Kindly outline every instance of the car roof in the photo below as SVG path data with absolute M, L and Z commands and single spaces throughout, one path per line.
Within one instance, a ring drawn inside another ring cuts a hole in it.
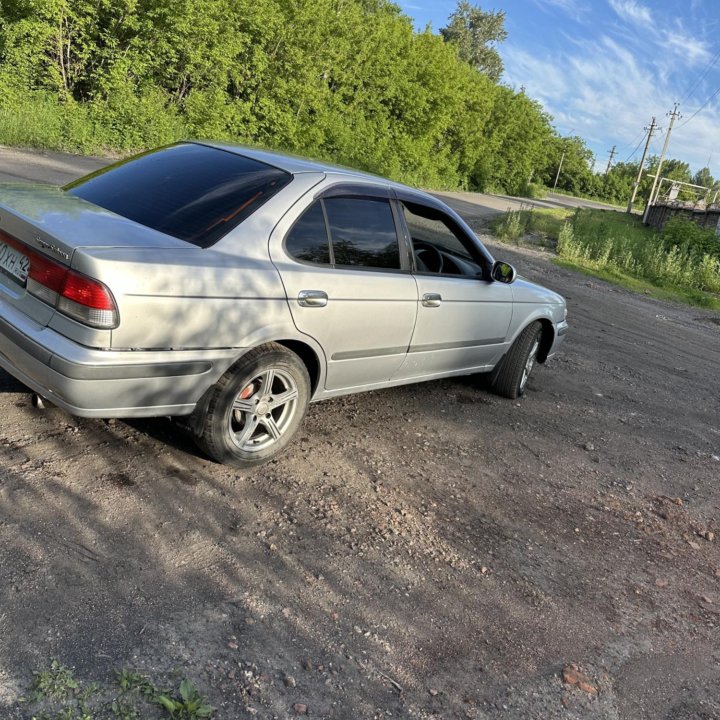
M 190 140 L 189 142 L 219 149 L 253 159 L 294 175 L 302 173 L 322 173 L 335 175 L 337 180 L 361 181 L 365 183 L 374 183 L 385 188 L 390 187 L 395 188 L 399 198 L 410 201 L 420 201 L 443 211 L 453 217 L 458 225 L 473 238 L 475 236 L 473 231 L 458 213 L 438 198 L 424 191 L 366 172 L 322 161 L 313 160 L 290 154 L 234 143 L 200 140 Z M 481 244 L 481 251 L 490 262 L 494 261 L 488 250 Z
M 294 175 L 301 173 L 314 172 L 331 173 L 345 176 L 349 179 L 360 179 L 424 194 L 416 189 L 390 180 L 381 176 L 351 168 L 322 161 L 310 159 L 290 154 L 234 143 L 220 142 L 201 140 L 193 140 L 192 142 L 212 147 L 247 157 L 272 166 Z

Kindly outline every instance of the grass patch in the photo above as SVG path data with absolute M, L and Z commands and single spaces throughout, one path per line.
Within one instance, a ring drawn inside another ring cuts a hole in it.
M 631 290 L 662 299 L 672 300 L 706 308 L 720 309 L 720 240 L 713 232 L 701 229 L 690 220 L 676 218 L 668 222 L 664 231 L 658 233 L 644 226 L 638 216 L 611 211 L 579 209 L 574 212 L 538 209 L 509 212 L 492 222 L 491 227 L 501 240 L 517 241 L 531 233 L 545 235 L 558 253 L 557 264 L 600 278 Z
M 554 246 L 564 223 L 572 216 L 574 211 L 569 209 L 524 209 L 511 210 L 500 216 L 495 217 L 490 223 L 490 229 L 501 241 L 510 242 L 516 242 L 521 238 L 531 233 L 541 240 L 543 244 Z
M 701 231 L 690 221 L 672 221 L 672 235 L 664 233 L 658 234 L 643 225 L 638 217 L 614 212 L 582 209 L 576 212 L 558 242 L 557 251 L 562 258 L 592 270 L 615 271 L 624 275 L 647 281 L 660 288 L 675 289 L 699 298 L 704 294 L 717 295 L 720 291 L 720 241 L 708 241 L 715 244 L 706 244 L 706 233 Z
M 600 279 L 636 293 L 642 294 L 655 299 L 677 302 L 713 310 L 720 311 L 720 297 L 709 293 L 670 286 L 661 286 L 646 280 L 640 279 L 614 269 L 589 268 L 584 265 L 558 257 L 555 257 L 552 262 L 560 267 L 578 272 L 589 277 Z
M 83 683 L 75 677 L 73 670 L 53 660 L 49 669 L 34 673 L 34 679 L 24 700 L 33 720 L 147 720 L 151 718 L 177 720 L 202 720 L 213 716 L 215 709 L 188 679 L 181 680 L 176 690 L 160 687 L 147 676 L 133 670 L 124 669 L 117 672 L 114 681 L 103 687 L 95 683 Z
M 602 204 L 622 210 L 627 210 L 627 203 L 623 204 L 617 203 L 602 197 L 583 193 L 572 193 L 565 190 L 546 188 L 546 192 L 567 197 L 582 199 L 584 199 Z M 638 196 L 636 200 L 633 204 L 633 208 L 636 212 L 644 209 L 644 200 Z

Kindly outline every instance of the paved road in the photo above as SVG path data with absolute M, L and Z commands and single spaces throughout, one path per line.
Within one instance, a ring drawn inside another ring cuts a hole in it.
M 107 165 L 111 160 L 99 157 L 86 157 L 46 151 L 23 151 L 0 146 L 0 182 L 28 181 L 60 185 Z M 444 192 L 436 194 L 460 213 L 475 218 L 488 218 L 511 209 L 517 209 L 530 207 L 545 208 L 564 208 L 587 207 L 606 209 L 618 209 L 611 206 L 582 199 L 569 197 L 550 193 L 545 200 L 532 200 L 510 196 L 465 192 Z

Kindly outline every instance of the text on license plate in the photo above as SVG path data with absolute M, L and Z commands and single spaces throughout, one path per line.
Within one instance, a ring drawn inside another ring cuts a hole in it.
M 29 268 L 29 261 L 26 255 L 4 243 L 0 242 L 0 271 L 13 277 L 18 280 L 23 284 L 26 282 Z

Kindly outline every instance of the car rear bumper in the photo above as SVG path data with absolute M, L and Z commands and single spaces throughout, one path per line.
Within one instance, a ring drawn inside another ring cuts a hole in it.
M 141 417 L 190 414 L 205 391 L 218 380 L 240 353 L 238 349 L 202 350 L 120 351 L 91 349 L 77 344 L 53 330 L 35 323 L 29 318 L 0 300 L 0 366 L 30 388 L 69 413 L 84 417 Z

